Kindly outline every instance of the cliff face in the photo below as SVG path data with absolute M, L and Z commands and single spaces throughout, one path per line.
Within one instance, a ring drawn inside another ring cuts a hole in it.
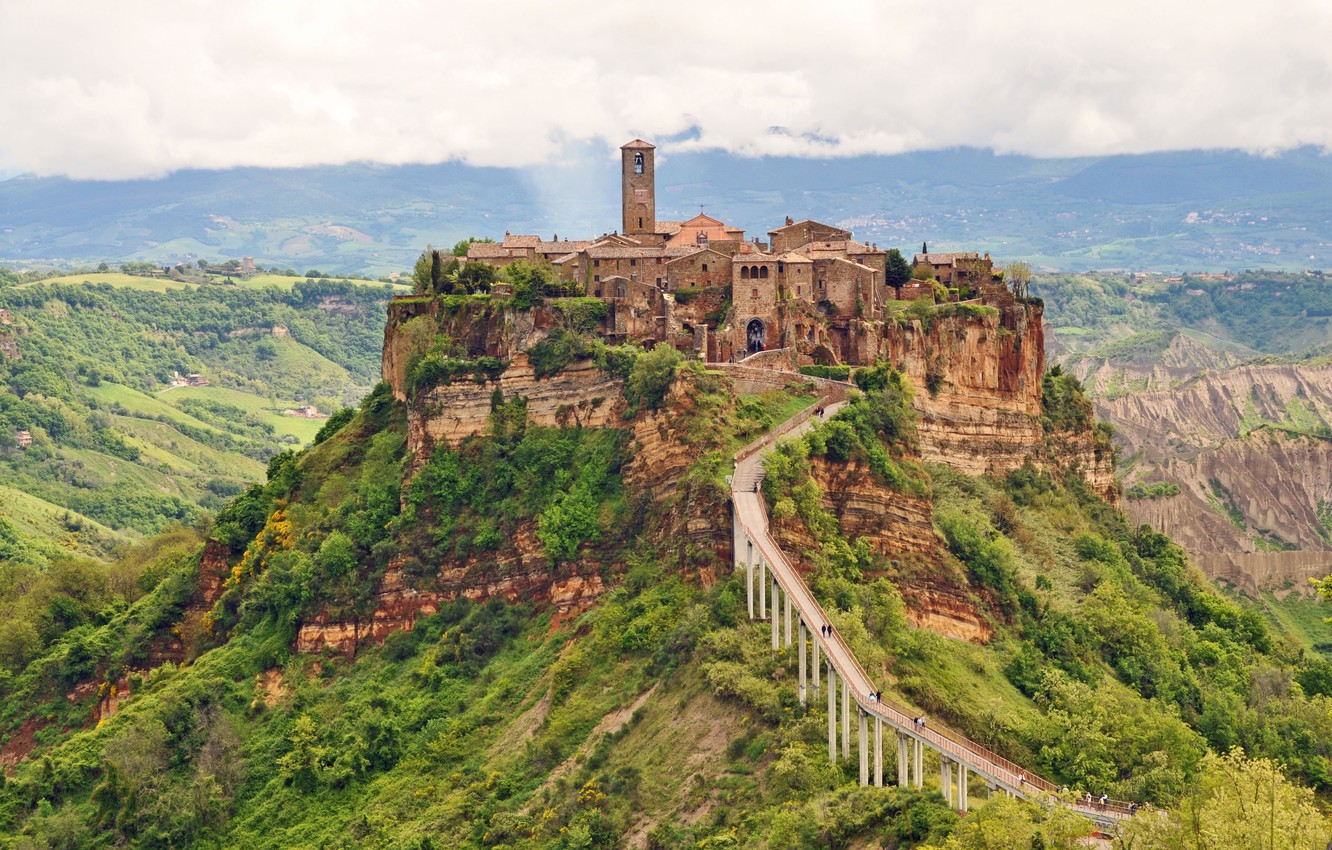
M 1041 379 L 1044 369 L 1044 343 L 1040 307 L 1016 305 L 982 316 L 956 316 L 937 318 L 927 325 L 918 319 L 904 325 L 885 323 L 879 336 L 865 339 L 864 363 L 876 357 L 889 361 L 910 377 L 915 388 L 914 406 L 918 413 L 917 429 L 921 455 L 926 460 L 942 463 L 968 474 L 1003 473 L 1022 466 L 1027 459 L 1040 454 L 1044 444 L 1041 426 Z
M 1113 424 L 1124 455 L 1135 458 L 1127 483 L 1178 485 L 1180 494 L 1154 499 L 1129 499 L 1123 507 L 1134 521 L 1149 524 L 1177 540 L 1209 576 L 1226 580 L 1252 593 L 1263 587 L 1306 587 L 1308 575 L 1332 571 L 1332 530 L 1328 526 L 1332 496 L 1332 439 L 1311 434 L 1332 433 L 1332 367 L 1248 366 L 1205 373 L 1173 389 L 1138 393 L 1098 403 L 1098 413 Z
M 436 443 L 442 441 L 455 446 L 465 437 L 485 433 L 489 426 L 493 394 L 497 389 L 505 399 L 527 398 L 529 424 L 541 426 L 611 427 L 619 424 L 624 410 L 623 381 L 598 369 L 588 360 L 575 362 L 557 374 L 538 379 L 525 354 L 516 354 L 505 371 L 494 381 L 479 382 L 464 378 L 420 392 L 408 403 L 408 451 L 416 464 L 423 463 Z

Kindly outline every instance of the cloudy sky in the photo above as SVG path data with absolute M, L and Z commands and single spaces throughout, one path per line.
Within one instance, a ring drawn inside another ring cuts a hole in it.
M 744 154 L 853 155 L 968 145 L 1039 155 L 1077 155 L 1220 147 L 1272 152 L 1303 144 L 1332 146 L 1332 4 L 1322 0 L 1190 0 L 838 0 L 758 3 L 502 2 L 132 0 L 128 3 L 0 0 L 0 174 L 21 171 L 104 179 L 152 176 L 183 168 L 461 160 L 476 164 L 514 166 L 554 161 L 578 142 L 618 144 L 634 135 Z

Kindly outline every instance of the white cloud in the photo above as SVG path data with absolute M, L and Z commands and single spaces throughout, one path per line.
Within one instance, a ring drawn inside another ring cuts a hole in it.
M 663 6 L 535 1 L 468 5 L 391 0 L 376 2 L 141 0 L 129 4 L 45 0 L 41 3 L 7 3 L 0 13 L 0 173 L 13 169 L 107 179 L 154 175 L 182 168 L 333 163 L 359 160 L 395 163 L 459 159 L 478 164 L 516 166 L 549 161 L 570 141 L 600 140 L 614 146 L 635 134 L 655 139 L 694 130 L 685 148 L 717 147 L 749 155 L 848 155 L 967 145 L 1040 155 L 1082 155 L 1202 147 L 1272 151 L 1303 144 L 1332 145 L 1332 5 L 1315 0 L 1287 0 L 1277 12 L 1252 2 L 980 2 L 976 0 L 899 0 L 818 4 L 791 1 Z

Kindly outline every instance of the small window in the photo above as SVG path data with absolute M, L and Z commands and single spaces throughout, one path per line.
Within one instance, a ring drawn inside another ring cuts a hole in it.
M 596 282 L 600 282 L 601 278 L 600 279 L 600 275 L 594 275 L 594 281 Z
M 638 217 L 638 228 L 641 230 L 643 227 L 643 221 L 642 217 Z
M 708 270 L 708 264 L 703 262 L 702 267 L 702 272 L 707 274 Z
M 636 266 L 636 259 L 630 259 L 630 266 Z
M 755 299 L 759 298 L 758 297 L 758 289 L 754 287 L 751 291 L 751 297 Z
M 601 298 L 602 294 L 602 290 L 597 288 L 594 292 L 595 297 Z
M 796 287 L 796 293 L 797 297 L 798 297 L 802 295 L 802 286 L 798 285 Z
M 750 277 L 750 268 L 747 266 L 742 266 L 740 275 L 742 280 L 748 280 Z
M 783 274 L 785 270 L 784 263 L 779 261 L 778 263 L 777 270 L 779 274 Z
M 763 279 L 767 279 L 769 276 L 769 270 L 767 266 L 759 267 L 759 278 Z
M 826 281 L 820 278 L 818 286 L 819 290 L 824 290 L 826 287 Z
M 593 262 L 593 266 L 595 267 L 599 267 L 599 259 L 594 259 Z
M 644 173 L 644 158 L 642 152 L 636 152 L 634 155 L 634 171 L 636 174 L 640 174 Z M 640 227 L 641 225 L 641 219 L 640 221 Z

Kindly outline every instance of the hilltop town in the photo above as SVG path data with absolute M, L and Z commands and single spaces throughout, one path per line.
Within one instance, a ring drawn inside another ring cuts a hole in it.
M 701 213 L 685 222 L 656 219 L 655 145 L 636 138 L 621 147 L 621 228 L 593 239 L 573 240 L 507 233 L 500 242 L 473 241 L 467 248 L 466 260 L 501 268 L 519 260 L 548 264 L 561 281 L 611 306 L 613 335 L 651 343 L 668 342 L 711 362 L 736 361 L 760 352 L 781 349 L 810 364 L 871 363 L 882 353 L 864 323 L 881 320 L 904 302 L 969 302 L 1007 308 L 1015 302 L 987 253 L 916 253 L 909 267 L 899 252 L 856 241 L 848 229 L 808 219 L 797 221 L 790 217 L 767 234 L 767 241 L 746 237 L 745 230 Z

